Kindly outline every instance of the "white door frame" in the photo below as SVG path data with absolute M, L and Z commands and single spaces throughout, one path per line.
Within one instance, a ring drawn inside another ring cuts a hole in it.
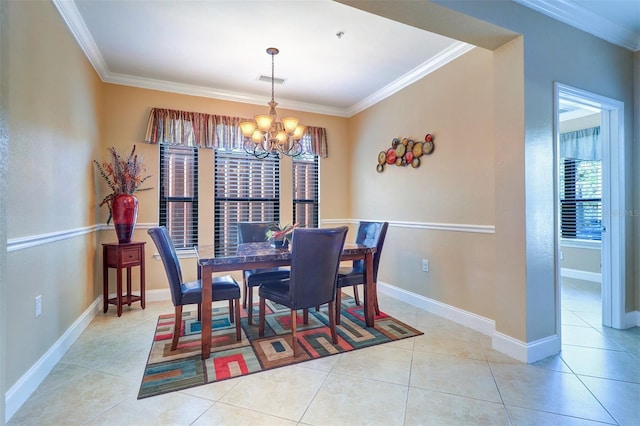
M 557 331 L 559 336 L 561 331 L 560 282 L 559 254 L 560 250 L 559 188 L 559 104 L 561 99 L 601 110 L 601 133 L 608 142 L 602 145 L 602 221 L 603 233 L 601 243 L 602 275 L 602 325 L 618 329 L 627 329 L 625 307 L 626 259 L 625 244 L 626 240 L 625 165 L 624 106 L 622 102 L 556 82 L 554 86 L 554 122 L 556 194 L 555 200 L 556 216 L 555 246 L 556 252 L 556 305 Z

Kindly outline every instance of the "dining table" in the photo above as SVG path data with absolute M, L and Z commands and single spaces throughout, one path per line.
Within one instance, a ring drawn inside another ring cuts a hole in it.
M 211 349 L 212 315 L 211 305 L 212 301 L 212 278 L 214 273 L 286 266 L 291 266 L 292 252 L 287 248 L 274 248 L 267 241 L 263 242 L 243 243 L 237 245 L 235 253 L 227 255 L 216 254 L 213 245 L 199 245 L 195 247 L 198 259 L 198 276 L 202 284 L 201 325 L 202 359 L 209 359 Z M 376 296 L 376 284 L 373 278 L 373 255 L 376 250 L 376 246 L 351 243 L 345 243 L 341 256 L 341 261 L 364 260 L 364 308 L 365 322 L 368 327 L 373 327 Z

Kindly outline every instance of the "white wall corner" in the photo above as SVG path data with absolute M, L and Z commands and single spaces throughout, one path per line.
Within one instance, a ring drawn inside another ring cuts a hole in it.
M 558 354 L 561 349 L 560 337 L 556 335 L 547 337 L 530 343 L 526 343 L 499 332 L 495 331 L 495 321 L 411 292 L 384 282 L 378 281 L 378 292 L 395 298 L 409 304 L 487 335 L 492 338 L 492 348 L 524 363 L 533 363 L 552 355 Z
M 561 349 L 561 342 L 558 335 L 549 336 L 529 343 L 526 343 L 505 334 L 495 331 L 492 335 L 492 348 L 522 362 L 530 364 L 559 353 Z

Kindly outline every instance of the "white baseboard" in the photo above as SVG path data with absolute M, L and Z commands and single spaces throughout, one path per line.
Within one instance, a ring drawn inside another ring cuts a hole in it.
M 496 331 L 492 336 L 492 348 L 515 359 L 525 363 L 533 363 L 552 355 L 558 354 L 561 349 L 561 343 L 560 339 L 557 335 L 551 336 L 528 343 L 526 343 L 512 337 Z
M 163 289 L 147 290 L 145 292 L 145 302 L 150 302 L 170 300 L 171 296 L 169 288 L 165 288 L 167 289 Z M 109 298 L 116 298 L 116 293 L 109 293 Z M 132 290 L 132 294 L 140 294 L 136 290 Z M 102 303 L 102 299 L 100 296 L 100 300 Z
M 601 273 L 597 273 L 567 268 L 561 268 L 561 277 L 568 278 L 576 279 L 593 282 L 601 283 L 602 281 Z
M 169 288 L 165 288 L 167 289 L 163 289 L 149 290 L 145 291 L 145 298 L 147 302 L 163 301 L 167 300 L 171 300 L 171 296 Z
M 5 422 L 7 422 L 20 408 L 33 393 L 61 359 L 67 351 L 96 316 L 102 312 L 103 299 L 100 295 L 67 330 L 41 358 L 5 393 Z M 167 289 L 151 290 L 146 290 L 145 295 L 146 301 L 150 302 L 170 300 L 171 296 L 168 287 Z M 108 296 L 115 297 L 115 293 Z
M 640 311 L 633 311 L 631 312 L 627 312 L 625 315 L 625 324 L 626 328 L 640 327 Z
M 93 302 L 40 359 L 5 393 L 5 422 L 8 422 L 11 417 L 15 414 L 62 358 L 67 351 L 100 311 L 102 306 L 102 297 L 99 297 Z
M 559 336 L 550 336 L 533 342 L 527 343 L 506 335 L 495 330 L 495 321 L 408 291 L 378 280 L 378 292 L 388 295 L 404 302 L 482 333 L 492 338 L 492 348 L 522 362 L 532 363 L 560 352 L 561 347 Z
M 489 336 L 495 331 L 495 321 L 483 317 L 440 302 L 408 291 L 384 282 L 378 281 L 378 292 L 388 295 L 411 305 L 432 313 L 465 326 Z

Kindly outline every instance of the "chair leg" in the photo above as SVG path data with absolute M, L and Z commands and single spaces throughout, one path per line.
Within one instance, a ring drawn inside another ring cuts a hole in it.
M 376 315 L 380 315 L 380 312 L 378 304 L 377 287 L 377 282 L 374 282 L 374 287 L 373 285 L 374 291 L 374 306 Z
M 248 316 L 247 318 L 248 324 L 252 325 L 253 323 L 253 287 L 248 287 L 247 294 L 247 310 Z
M 234 299 L 235 309 L 234 314 L 235 312 L 236 337 L 237 341 L 241 341 L 241 330 L 240 309 L 240 299 L 238 298 L 239 299 Z
M 335 309 L 336 325 L 340 325 L 341 307 L 341 293 L 340 288 L 338 288 L 336 293 L 335 304 Z
M 297 357 L 297 311 L 292 309 L 291 312 L 291 322 L 292 340 L 292 344 L 293 354 L 294 358 Z
M 337 344 L 338 342 L 337 338 L 336 325 L 335 302 L 331 301 L 333 302 L 329 302 L 329 308 L 328 312 L 329 312 L 330 327 L 332 339 L 333 344 Z
M 357 285 L 353 285 L 353 289 L 354 297 L 356 305 L 360 306 L 360 302 L 359 295 L 357 287 Z
M 230 323 L 234 323 L 234 316 L 235 318 L 234 311 L 234 307 L 233 300 L 231 299 L 229 299 L 229 315 Z
M 264 336 L 265 310 L 266 306 L 265 305 L 265 299 L 262 297 L 260 297 L 259 306 L 259 336 L 262 337 Z
M 182 305 L 177 305 L 179 306 L 175 306 L 175 315 L 174 328 L 172 342 L 171 347 L 171 351 L 174 351 L 177 347 L 178 342 L 179 340 L 182 322 Z
M 244 276 L 244 271 L 243 274 L 243 290 L 244 288 L 243 297 L 243 308 L 247 309 L 247 297 L 248 287 L 246 279 Z
M 201 309 L 201 304 L 198 304 L 197 311 L 197 315 L 198 321 L 201 321 L 202 310 Z
M 303 309 L 303 322 L 306 326 L 308 324 L 309 320 L 309 312 L 308 308 L 304 308 L 306 309 Z

